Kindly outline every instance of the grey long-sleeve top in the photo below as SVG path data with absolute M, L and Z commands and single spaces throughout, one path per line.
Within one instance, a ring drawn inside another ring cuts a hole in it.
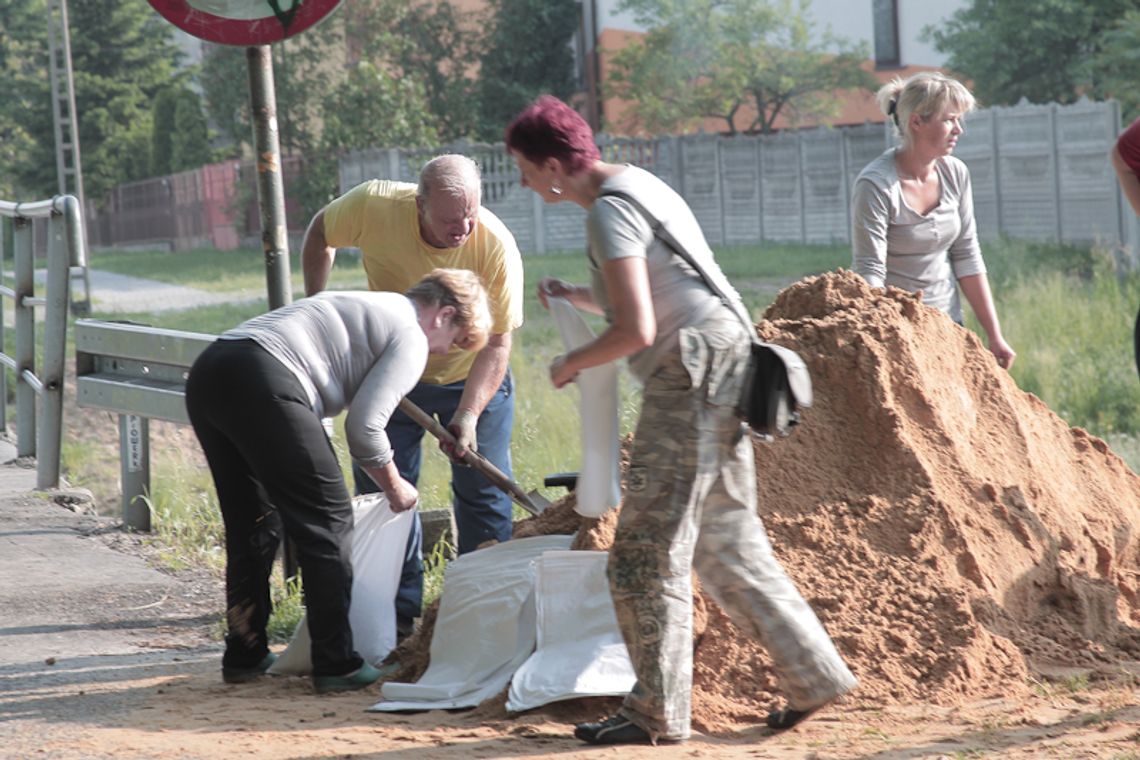
M 936 164 L 941 186 L 940 202 L 929 214 L 921 215 L 907 204 L 903 197 L 895 160 L 896 148 L 891 148 L 866 166 L 856 180 L 852 200 L 852 225 L 853 269 L 875 287 L 890 285 L 913 292 L 923 290 L 923 303 L 946 312 L 959 323 L 963 319 L 957 279 L 986 272 L 976 231 L 969 171 L 963 162 L 952 156 L 941 157 Z
M 348 407 L 345 428 L 351 458 L 367 467 L 382 467 L 392 460 L 392 450 L 385 430 L 389 417 L 404 396 L 414 387 L 423 373 L 428 355 L 427 339 L 419 324 L 415 304 L 400 293 L 326 291 L 254 318 L 223 334 L 220 339 L 252 339 L 291 371 L 308 393 L 312 408 L 319 417 L 335 416 Z

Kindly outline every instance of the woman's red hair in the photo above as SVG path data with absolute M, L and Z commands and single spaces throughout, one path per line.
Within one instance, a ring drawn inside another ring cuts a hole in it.
M 508 150 L 514 154 L 520 154 L 533 163 L 540 164 L 551 157 L 559 160 L 567 174 L 574 175 L 587 169 L 600 158 L 600 152 L 594 140 L 593 131 L 581 115 L 558 98 L 548 95 L 542 95 L 515 117 L 506 129 L 505 140 Z

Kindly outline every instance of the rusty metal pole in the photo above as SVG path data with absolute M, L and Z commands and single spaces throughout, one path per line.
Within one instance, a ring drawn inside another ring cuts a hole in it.
M 270 45 L 247 47 L 247 58 L 256 161 L 259 206 L 267 279 L 268 303 L 271 310 L 291 303 L 290 266 L 275 91 Z
M 260 45 L 246 48 L 256 162 L 258 194 L 262 233 L 262 242 L 266 267 L 268 303 L 270 311 L 289 304 L 292 299 L 289 255 L 276 101 L 270 45 Z M 298 560 L 295 548 L 287 537 L 282 544 L 283 573 L 286 580 L 296 578 L 298 573 Z

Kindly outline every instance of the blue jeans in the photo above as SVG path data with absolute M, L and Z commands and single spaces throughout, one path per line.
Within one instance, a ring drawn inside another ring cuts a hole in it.
M 512 533 L 512 503 L 510 497 L 473 468 L 452 463 L 453 507 L 458 534 L 457 545 L 459 554 L 467 553 L 489 540 L 508 541 Z M 505 474 L 511 478 L 510 438 L 514 413 L 513 377 L 509 371 L 479 418 L 476 431 L 478 452 Z M 423 574 L 422 549 L 422 526 L 417 512 L 409 539 L 396 602 L 397 625 L 404 627 L 421 614 Z M 397 408 L 393 413 L 386 429 L 394 454 L 394 461 L 402 477 L 415 485 L 418 481 L 422 456 L 423 428 Z M 459 404 L 466 383 L 462 381 L 448 385 L 418 384 L 406 397 L 426 413 L 437 418 L 444 426 L 450 421 Z M 357 493 L 370 493 L 380 490 L 355 463 L 353 467 Z

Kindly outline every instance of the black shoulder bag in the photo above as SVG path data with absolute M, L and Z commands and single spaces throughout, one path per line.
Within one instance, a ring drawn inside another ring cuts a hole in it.
M 751 427 L 754 434 L 770 440 L 777 436 L 786 437 L 800 420 L 800 410 L 812 406 L 812 386 L 809 372 L 803 360 L 792 350 L 773 344 L 761 342 L 756 334 L 755 327 L 740 300 L 729 297 L 724 288 L 718 285 L 668 230 L 667 226 L 653 215 L 633 196 L 619 191 L 604 191 L 600 197 L 612 196 L 624 200 L 643 215 L 650 224 L 654 235 L 691 266 L 711 292 L 741 319 L 751 339 L 751 356 L 737 410 L 738 416 Z

